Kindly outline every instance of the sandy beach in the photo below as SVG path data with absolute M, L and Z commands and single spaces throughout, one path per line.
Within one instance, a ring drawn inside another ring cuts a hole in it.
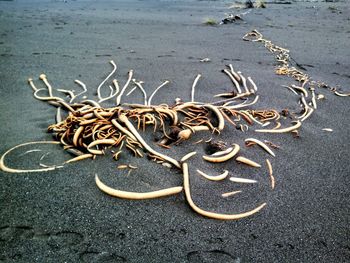
M 297 138 L 290 133 L 278 134 L 257 133 L 253 130 L 261 128 L 255 124 L 244 132 L 229 125 L 213 139 L 239 144 L 243 155 L 263 165 L 262 169 L 254 168 L 232 161 L 215 165 L 201 160 L 206 151 L 205 145 L 193 142 L 212 137 L 210 132 L 197 133 L 189 140 L 167 150 L 152 144 L 157 150 L 178 160 L 188 152 L 197 151 L 197 155 L 189 160 L 192 198 L 199 207 L 213 212 L 233 214 L 253 209 L 266 201 L 266 205 L 261 211 L 247 218 L 226 221 L 210 219 L 194 212 L 186 201 L 184 193 L 152 200 L 128 200 L 112 197 L 100 191 L 95 185 L 95 173 L 110 186 L 129 191 L 146 191 L 184 185 L 181 170 L 160 165 L 146 158 L 136 158 L 127 153 L 117 162 L 107 155 L 66 165 L 62 168 L 47 172 L 27 173 L 12 173 L 0 171 L 0 262 L 296 262 L 350 262 L 350 152 L 349 97 L 338 96 L 328 89 L 317 88 L 316 92 L 326 98 L 318 101 L 317 109 L 302 125 Z M 348 1 L 267 1 L 266 8 L 240 9 L 231 7 L 233 1 L 178 0 L 120 1 L 66 0 L 22 0 L 0 1 L 0 122 L 0 155 L 18 144 L 35 141 L 52 141 L 52 136 L 46 128 L 55 122 L 56 107 L 35 99 L 27 78 L 33 78 L 39 89 L 44 87 L 38 76 L 45 72 L 54 89 L 80 89 L 73 81 L 77 78 L 87 84 L 87 98 L 96 99 L 96 88 L 111 71 L 110 59 L 118 65 L 115 77 L 122 83 L 126 82 L 128 71 L 132 68 L 136 79 L 144 81 L 144 87 L 149 94 L 166 79 L 171 82 L 154 96 L 152 103 L 174 105 L 176 97 L 186 102 L 191 100 L 191 86 L 198 73 L 202 75 L 196 88 L 195 100 L 208 103 L 215 101 L 214 95 L 231 91 L 232 83 L 222 71 L 228 63 L 254 80 L 258 87 L 259 100 L 251 109 L 269 109 L 299 111 L 298 96 L 282 85 L 299 84 L 289 76 L 275 74 L 276 58 L 259 42 L 242 41 L 245 34 L 256 29 L 275 44 L 290 50 L 291 63 L 314 79 L 334 87 L 342 93 L 350 93 L 350 5 Z M 31 169 L 38 168 L 41 153 L 23 154 L 38 147 L 30 145 L 13 151 L 5 161 L 11 167 Z M 196 168 L 216 175 L 227 169 L 231 175 L 257 180 L 257 184 L 245 185 L 205 180 L 196 173 Z M 49 165 L 67 160 L 68 156 L 59 145 L 41 145 L 40 149 L 50 151 L 43 161 Z M 245 147 L 244 140 L 250 137 L 270 141 L 281 147 L 274 149 L 276 157 L 271 157 L 257 146 Z M 228 24 L 205 25 L 209 19 L 219 23 L 229 13 L 240 15 L 242 19 Z M 277 186 L 272 191 L 265 161 L 268 157 L 271 161 Z M 121 103 L 142 103 L 142 94 L 138 91 L 123 99 Z M 116 166 L 129 163 L 138 167 L 129 174 Z M 221 193 L 242 189 L 239 195 L 223 198 Z M 152 131 L 143 133 L 147 141 L 152 142 Z M 105 103 L 106 108 L 114 105 L 112 100 Z M 200 62 L 207 57 L 210 62 Z

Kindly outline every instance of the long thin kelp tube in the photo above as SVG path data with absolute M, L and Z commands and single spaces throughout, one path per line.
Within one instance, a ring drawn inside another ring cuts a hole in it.
M 60 142 L 56 141 L 33 141 L 35 142 L 30 142 L 17 145 L 18 146 L 13 147 L 7 151 L 1 156 L 0 163 L 0 169 L 6 172 L 15 173 L 22 173 L 37 172 L 41 172 L 50 171 L 61 167 L 63 166 L 50 166 L 45 168 L 35 169 L 14 169 L 6 166 L 4 160 L 7 154 L 16 149 L 23 146 L 37 144 L 60 144 Z
M 101 88 L 108 79 L 114 74 L 117 69 L 117 66 L 113 60 L 110 61 L 110 62 L 113 67 L 113 69 L 111 73 L 101 82 L 97 89 L 97 94 L 99 99 L 99 103 L 100 103 L 108 99 L 113 97 L 111 93 L 111 96 L 104 98 L 102 98 L 101 92 Z M 118 92 L 118 91 L 114 93 L 114 97 Z
M 272 133 L 284 133 L 292 131 L 297 129 L 301 126 L 301 122 L 299 121 L 297 121 L 296 124 L 290 127 L 279 129 L 261 129 L 255 130 L 255 132 L 259 132 Z
M 110 187 L 101 182 L 97 174 L 95 176 L 95 181 L 99 189 L 104 192 L 112 196 L 113 196 L 126 199 L 132 199 L 137 200 L 150 199 L 162 197 L 176 194 L 180 193 L 183 189 L 181 186 L 168 188 L 156 191 L 146 192 L 142 193 L 136 192 L 131 192 L 119 190 Z
M 170 157 L 160 153 L 154 150 L 146 143 L 133 125 L 128 119 L 125 115 L 120 115 L 119 118 L 120 121 L 124 123 L 131 132 L 137 139 L 142 145 L 145 149 L 151 153 L 156 155 L 173 164 L 177 167 L 179 168 L 181 167 L 178 161 Z
M 266 206 L 266 203 L 261 204 L 261 205 L 254 209 L 243 213 L 235 214 L 223 214 L 206 211 L 202 209 L 195 205 L 192 199 L 190 189 L 190 183 L 189 176 L 188 165 L 186 162 L 182 164 L 183 172 L 184 183 L 184 187 L 186 198 L 189 204 L 194 211 L 204 216 L 215 219 L 228 220 L 232 220 L 239 219 L 250 216 L 258 212 L 264 207 Z

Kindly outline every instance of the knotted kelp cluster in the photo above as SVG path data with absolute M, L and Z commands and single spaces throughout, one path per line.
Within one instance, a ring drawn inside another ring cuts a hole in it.
M 191 196 L 188 159 L 198 153 L 190 152 L 179 160 L 168 155 L 166 150 L 176 145 L 180 147 L 195 134 L 206 133 L 219 134 L 229 125 L 245 132 L 253 126 L 256 133 L 284 133 L 297 131 L 316 108 L 316 100 L 321 98 L 316 96 L 312 88 L 315 83 L 308 76 L 289 65 L 289 51 L 279 47 L 264 39 L 260 33 L 256 30 L 247 34 L 244 39 L 264 43 L 269 50 L 276 54 L 276 59 L 282 64 L 276 70 L 277 74 L 289 75 L 302 82 L 302 86 L 293 85 L 289 88 L 297 94 L 301 93 L 301 100 L 304 107 L 304 113 L 294 114 L 288 120 L 282 117 L 286 114 L 273 109 L 256 109 L 251 107 L 259 101 L 258 88 L 251 77 L 245 77 L 240 71 L 236 71 L 230 63 L 222 72 L 233 82 L 231 92 L 216 94 L 212 103 L 195 101 L 196 86 L 202 75 L 196 75 L 191 88 L 191 100 L 186 102 L 177 98 L 172 105 L 162 104 L 153 106 L 152 101 L 158 90 L 169 84 L 168 80 L 160 84 L 149 97 L 143 86 L 143 82 L 135 79 L 133 70 L 129 70 L 127 79 L 121 88 L 117 79 L 111 79 L 118 68 L 114 61 L 110 61 L 113 69 L 97 88 L 97 101 L 86 98 L 86 85 L 79 80 L 74 80 L 81 88 L 81 93 L 73 90 L 53 89 L 45 74 L 39 75 L 46 88 L 38 88 L 32 78 L 28 80 L 35 98 L 57 107 L 56 122 L 48 127 L 48 131 L 54 134 L 55 141 L 26 143 L 16 146 L 4 153 L 0 160 L 0 168 L 4 171 L 17 173 L 26 172 L 48 171 L 60 168 L 69 163 L 108 154 L 117 162 L 122 152 L 130 152 L 132 156 L 140 158 L 147 157 L 151 160 L 170 168 L 180 169 L 183 174 L 183 185 L 147 192 L 132 192 L 112 188 L 103 183 L 96 174 L 95 181 L 98 187 L 107 194 L 121 198 L 134 199 L 147 199 L 177 194 L 183 191 L 190 206 L 199 214 L 215 219 L 237 219 L 252 215 L 262 209 L 266 202 L 249 211 L 237 214 L 221 214 L 204 210 L 194 203 Z M 64 150 L 75 156 L 61 165 L 46 166 L 36 169 L 25 170 L 12 168 L 5 164 L 5 158 L 12 150 L 28 144 L 42 144 L 45 143 L 61 144 Z M 201 139 L 194 144 L 212 143 L 213 151 L 209 154 L 203 156 L 203 160 L 214 164 L 233 160 L 259 169 L 262 165 L 239 154 L 241 146 L 237 143 L 228 146 L 224 143 Z M 246 146 L 257 145 L 264 149 L 271 156 L 276 156 L 271 148 L 279 147 L 268 141 L 264 142 L 254 138 L 247 138 L 245 142 Z M 122 103 L 123 97 L 132 94 L 138 88 L 143 95 L 144 104 L 130 104 Z M 217 181 L 225 180 L 229 173 L 226 169 L 220 175 L 209 175 L 198 169 L 197 173 L 208 180 Z M 266 172 L 269 176 L 272 190 L 276 186 L 270 159 L 266 159 Z M 237 184 L 246 183 L 258 183 L 254 180 L 238 177 L 230 177 L 230 181 Z M 143 134 L 152 130 L 156 140 L 152 143 L 147 143 Z M 240 190 L 221 194 L 224 197 L 240 194 Z M 311 107 L 307 101 L 308 95 L 306 88 L 307 83 L 311 92 Z M 101 104 L 106 101 L 114 101 L 114 107 L 105 107 Z M 102 97 L 102 89 L 107 89 L 109 96 Z M 117 168 L 137 169 L 129 165 Z M 63 94 L 68 95 L 64 98 L 58 95 Z

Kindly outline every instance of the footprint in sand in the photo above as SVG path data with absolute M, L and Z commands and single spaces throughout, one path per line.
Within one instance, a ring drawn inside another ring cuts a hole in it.
M 100 262 L 107 263 L 118 263 L 127 262 L 127 259 L 121 256 L 115 254 L 111 254 L 107 252 L 106 252 L 86 251 L 82 253 L 81 252 L 80 259 L 83 262 L 96 263 Z
M 54 234 L 50 233 L 44 233 L 36 231 L 30 226 L 4 226 L 0 228 L 0 245 L 3 241 L 5 243 L 14 242 L 18 240 L 31 240 L 35 241 L 40 240 L 47 243 L 52 249 L 59 249 L 70 248 L 78 245 L 82 243 L 84 239 L 83 235 L 79 233 L 70 231 L 64 231 L 58 232 Z
M 229 253 L 222 250 L 212 250 L 208 251 L 194 251 L 190 252 L 187 254 L 187 258 L 188 262 L 192 263 L 199 262 L 203 263 L 220 262 L 227 262 L 238 263 L 242 262 L 240 258 L 236 258 L 234 257 Z
M 51 248 L 55 249 L 59 249 L 70 248 L 78 245 L 83 241 L 84 237 L 80 233 L 69 231 L 63 231 L 55 234 L 51 234 L 48 239 L 47 243 Z
M 34 234 L 35 234 L 33 229 L 31 227 L 27 226 L 16 226 L 12 227 L 8 226 L 2 226 L 4 227 L 0 227 L 0 242 L 9 242 L 18 239 L 29 239 L 33 238 Z

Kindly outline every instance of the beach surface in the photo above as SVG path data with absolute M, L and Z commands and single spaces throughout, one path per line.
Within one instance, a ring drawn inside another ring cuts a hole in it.
M 179 160 L 188 152 L 197 151 L 198 155 L 189 160 L 192 197 L 197 206 L 210 211 L 231 214 L 244 212 L 266 202 L 266 206 L 257 214 L 240 220 L 224 221 L 209 219 L 194 212 L 187 203 L 183 193 L 154 200 L 125 200 L 108 196 L 95 186 L 95 173 L 110 186 L 129 191 L 150 191 L 184 184 L 181 171 L 163 166 L 144 158 L 135 158 L 126 153 L 117 163 L 109 155 L 70 164 L 50 172 L 18 173 L 0 172 L 0 262 L 294 262 L 350 262 L 350 168 L 349 97 L 339 97 L 327 89 L 317 89 L 317 93 L 325 96 L 325 100 L 319 100 L 317 110 L 301 126 L 298 139 L 291 134 L 257 134 L 255 125 L 243 132 L 227 124 L 224 131 L 213 139 L 239 144 L 243 155 L 263 165 L 262 169 L 252 168 L 233 161 L 214 165 L 201 160 L 206 147 L 193 142 L 211 137 L 210 132 L 198 133 L 190 140 L 168 150 L 152 145 L 158 150 Z M 275 74 L 276 59 L 261 43 L 243 41 L 241 37 L 255 28 L 275 44 L 288 49 L 293 60 L 311 77 L 344 92 L 350 92 L 350 5 L 348 1 L 272 1 L 263 9 L 228 9 L 232 1 L 160 1 L 102 1 L 82 0 L 70 1 L 19 0 L 0 2 L 0 122 L 0 154 L 21 143 L 53 140 L 46 127 L 55 122 L 56 107 L 35 99 L 27 80 L 32 77 L 38 87 L 43 88 L 39 75 L 45 73 L 54 88 L 80 90 L 73 80 L 78 79 L 87 84 L 87 98 L 96 98 L 96 88 L 112 69 L 109 61 L 114 60 L 118 66 L 116 76 L 121 83 L 126 82 L 128 70 L 133 69 L 135 78 L 142 81 L 149 94 L 166 79 L 171 82 L 153 97 L 153 104 L 173 104 L 176 97 L 190 102 L 192 83 L 198 73 L 202 75 L 196 88 L 195 100 L 205 102 L 214 102 L 213 95 L 232 90 L 230 79 L 220 71 L 228 64 L 254 79 L 258 87 L 259 101 L 251 108 L 299 111 L 298 97 L 282 85 L 298 84 L 292 78 Z M 38 150 L 50 152 L 41 161 L 48 165 L 61 162 L 69 157 L 59 145 L 28 145 L 12 152 L 5 161 L 8 166 L 20 168 L 38 168 L 42 154 Z M 257 180 L 258 184 L 250 185 L 208 181 L 196 174 L 196 168 L 215 175 L 229 169 L 231 175 Z M 273 158 L 257 147 L 244 147 L 244 140 L 250 137 L 270 141 L 279 146 Z M 202 24 L 209 19 L 220 21 L 228 13 L 241 14 L 242 19 L 230 24 L 211 26 Z M 271 161 L 277 186 L 272 191 L 265 161 L 268 157 Z M 123 99 L 123 103 L 142 103 L 142 94 L 136 92 Z M 128 175 L 126 170 L 117 169 L 117 165 L 129 163 L 139 167 Z M 239 195 L 223 198 L 221 193 L 242 189 Z M 152 135 L 150 131 L 144 135 L 150 143 Z M 211 62 L 199 62 L 208 57 Z M 114 105 L 111 100 L 106 106 Z

